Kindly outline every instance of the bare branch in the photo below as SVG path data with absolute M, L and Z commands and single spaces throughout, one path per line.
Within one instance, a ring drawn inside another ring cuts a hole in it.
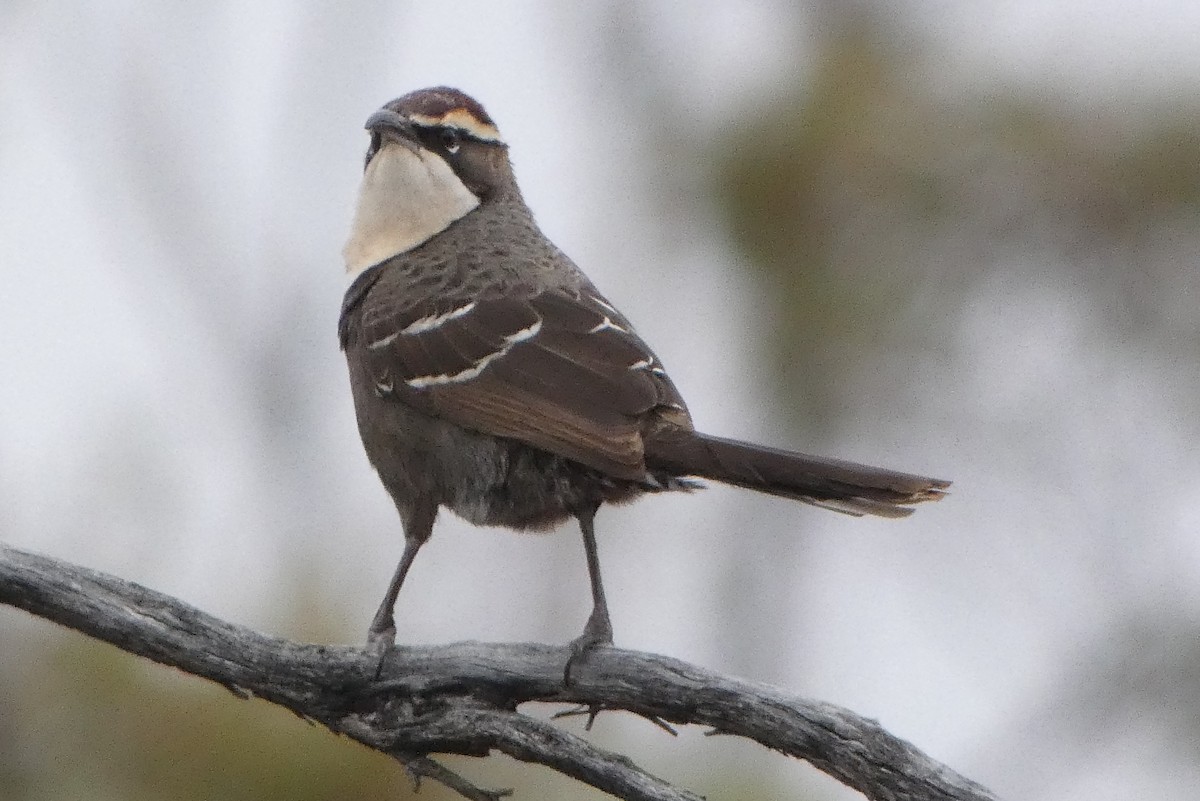
M 389 655 L 380 680 L 374 680 L 376 659 L 360 648 L 305 644 L 274 638 L 219 620 L 173 598 L 109 575 L 0 545 L 0 600 L 150 659 L 220 683 L 241 697 L 259 696 L 399 760 L 414 776 L 434 778 L 468 798 L 495 800 L 506 791 L 482 790 L 428 757 L 433 753 L 485 756 L 494 749 L 556 770 L 619 797 L 649 801 L 695 801 L 697 796 L 675 788 L 634 765 L 628 758 L 599 748 L 549 723 L 520 714 L 516 707 L 525 702 L 579 703 L 590 709 L 623 709 L 661 723 L 702 724 L 720 733 L 748 737 L 770 748 L 806 761 L 875 801 L 995 801 L 995 796 L 867 720 L 843 708 L 790 695 L 772 687 L 731 678 L 663 656 L 612 648 L 597 649 L 576 665 L 569 688 L 561 683 L 568 648 L 536 644 L 457 643 L 446 646 L 400 646 Z
M 426 756 L 406 755 L 397 751 L 393 755 L 404 763 L 406 769 L 413 778 L 415 791 L 419 791 L 421 778 L 426 777 L 433 778 L 471 801 L 496 801 L 512 794 L 512 789 L 486 790 L 478 787 L 434 760 Z

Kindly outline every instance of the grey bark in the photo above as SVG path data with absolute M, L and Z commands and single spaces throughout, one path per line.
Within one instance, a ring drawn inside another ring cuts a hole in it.
M 570 652 L 566 646 L 466 642 L 440 646 L 403 646 L 390 652 L 379 680 L 374 679 L 377 659 L 362 648 L 299 643 L 271 637 L 215 618 L 176 599 L 119 578 L 0 544 L 0 601 L 110 643 L 130 653 L 215 681 L 240 697 L 258 696 L 399 760 L 414 777 L 430 777 L 473 799 L 496 799 L 508 791 L 482 790 L 431 759 L 430 754 L 487 755 L 492 749 L 551 768 L 621 798 L 660 801 L 699 798 L 641 770 L 626 757 L 599 748 L 551 723 L 520 714 L 517 705 L 528 702 L 573 703 L 591 710 L 627 710 L 661 724 L 702 724 L 717 733 L 746 737 L 783 754 L 802 759 L 874 801 L 995 801 L 995 796 L 882 729 L 879 724 L 834 705 L 797 697 L 774 687 L 727 677 L 668 657 L 610 647 L 597 650 L 575 664 L 570 687 L 563 686 L 563 669 Z

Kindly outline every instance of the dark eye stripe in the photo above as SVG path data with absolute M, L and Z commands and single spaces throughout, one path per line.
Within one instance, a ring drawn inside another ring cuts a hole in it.
M 428 145 L 437 145 L 446 149 L 447 145 L 443 138 L 448 135 L 457 138 L 459 145 L 464 141 L 469 141 L 487 144 L 496 144 L 489 140 L 481 139 L 468 130 L 457 126 L 449 125 L 441 125 L 431 126 L 416 124 L 414 126 L 422 140 Z

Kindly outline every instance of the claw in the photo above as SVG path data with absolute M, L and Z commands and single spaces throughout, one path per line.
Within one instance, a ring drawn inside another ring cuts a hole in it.
M 581 704 L 571 709 L 562 711 L 554 714 L 551 719 L 557 719 L 576 716 L 586 714 L 587 718 L 585 725 L 585 731 L 591 731 L 594 722 L 601 711 L 604 711 L 605 707 L 601 704 L 591 704 L 585 705 Z
M 600 712 L 610 708 L 598 703 L 591 704 L 580 704 L 570 709 L 561 711 L 551 716 L 553 720 L 587 714 L 588 719 L 585 725 L 585 730 L 590 731 L 595 720 Z M 627 710 L 651 723 L 662 730 L 673 736 L 678 736 L 678 731 L 664 720 L 657 716 L 631 710 Z
M 611 627 L 596 626 L 597 631 L 593 631 L 592 619 L 589 619 L 589 623 L 582 635 L 569 643 L 570 655 L 564 668 L 563 681 L 565 687 L 571 687 L 571 674 L 573 666 L 596 648 L 611 645 L 612 641 Z
M 373 681 L 377 681 L 381 678 L 386 659 L 395 645 L 395 625 L 378 631 L 373 628 L 368 633 L 367 642 L 364 649 L 369 657 L 375 658 L 376 666 L 373 675 Z

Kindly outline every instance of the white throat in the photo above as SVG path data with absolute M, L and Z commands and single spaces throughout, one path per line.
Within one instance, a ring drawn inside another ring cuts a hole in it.
M 432 153 L 421 150 L 414 151 L 394 142 L 385 144 L 375 155 L 365 170 L 350 236 L 343 250 L 347 275 L 351 281 L 364 270 L 398 254 L 408 251 L 426 241 L 478 206 L 480 201 L 463 183 L 443 159 Z

